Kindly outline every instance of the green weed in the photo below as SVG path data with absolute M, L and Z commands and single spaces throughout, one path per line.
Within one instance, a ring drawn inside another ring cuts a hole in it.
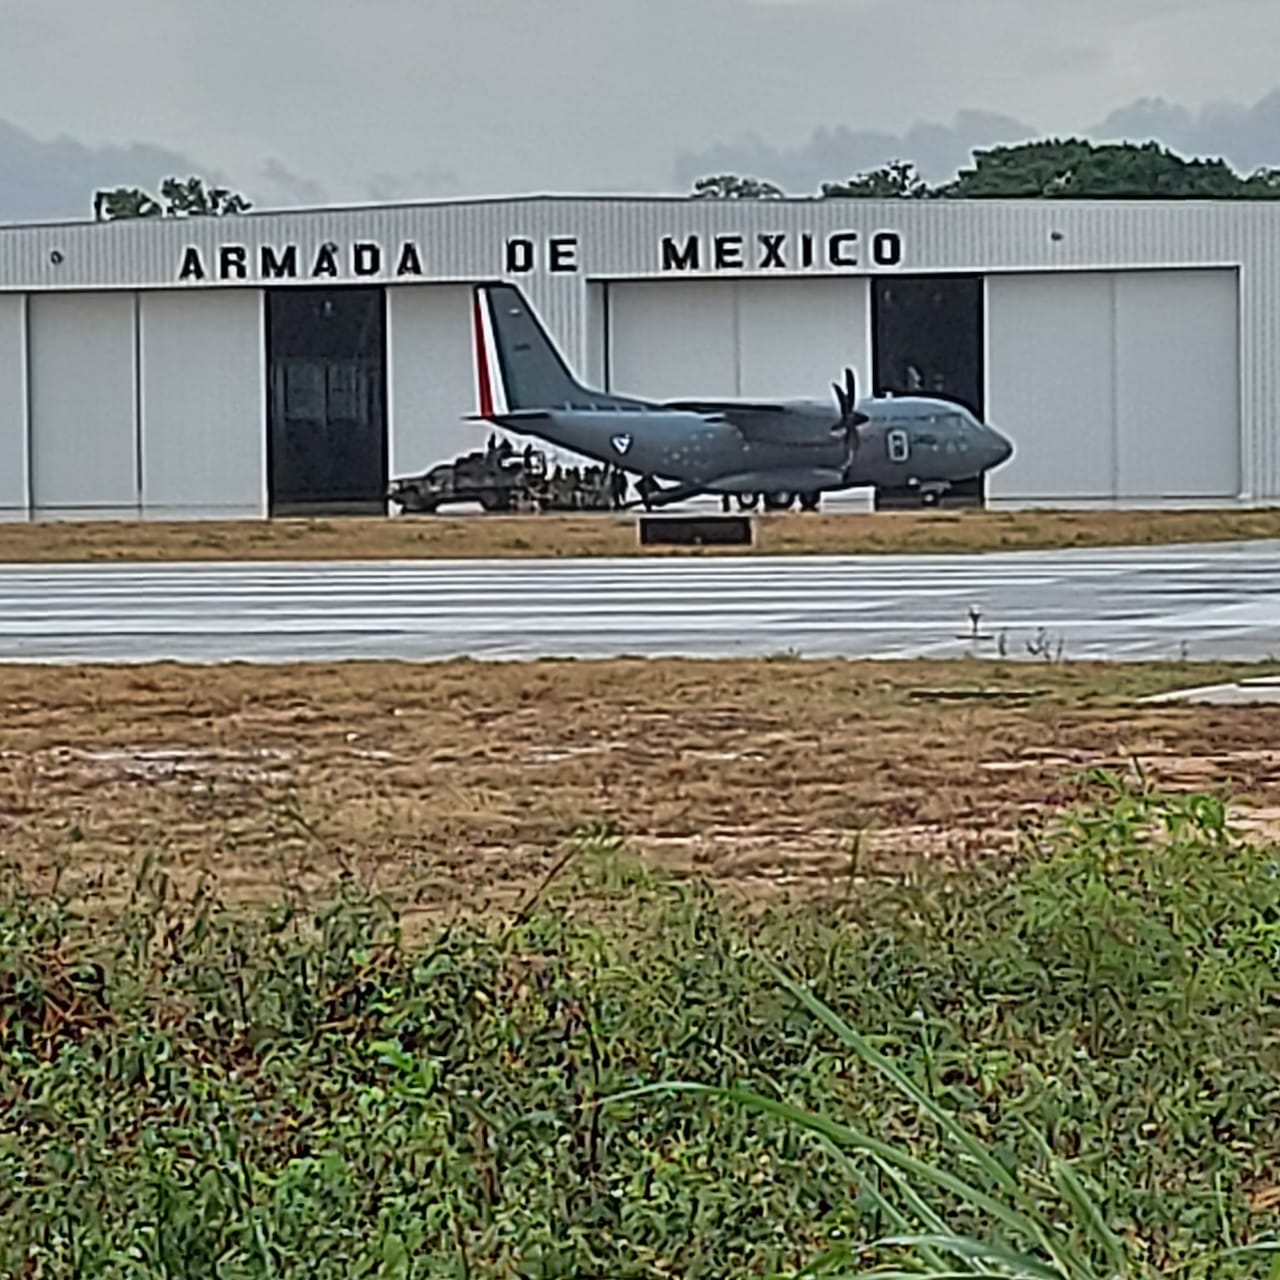
M 668 884 L 628 860 L 624 841 L 607 822 L 585 829 L 554 877 L 510 918 L 447 929 L 410 947 L 388 905 L 345 880 L 322 912 L 235 913 L 200 891 L 183 901 L 147 862 L 126 910 L 105 926 L 56 893 L 36 898 L 9 884 L 0 910 L 0 1275 L 48 1277 L 614 1277 L 977 1273 L 1068 1280 L 1155 1275 L 1263 1275 L 1268 1258 L 1231 1251 L 1264 1243 L 1277 1223 L 1265 1192 L 1280 1182 L 1279 1028 L 1280 872 L 1276 851 L 1238 840 L 1213 798 L 1169 799 L 1100 776 L 1097 800 L 1028 839 L 1016 860 L 961 875 L 922 872 L 811 907 L 747 913 L 699 884 Z

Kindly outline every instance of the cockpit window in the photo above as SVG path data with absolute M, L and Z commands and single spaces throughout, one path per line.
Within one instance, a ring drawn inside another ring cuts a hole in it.
M 978 425 L 964 414 L 953 412 L 929 414 L 920 420 L 922 426 L 933 427 L 948 435 L 956 435 L 964 433 L 972 433 L 978 430 Z

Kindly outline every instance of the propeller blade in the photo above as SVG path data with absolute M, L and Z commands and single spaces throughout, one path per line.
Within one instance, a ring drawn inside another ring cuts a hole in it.
M 834 382 L 832 384 L 840 410 L 840 419 L 832 428 L 834 434 L 842 434 L 848 437 L 855 433 L 858 426 L 868 421 L 868 416 L 855 409 L 857 397 L 856 377 L 852 368 L 846 366 L 844 385 Z

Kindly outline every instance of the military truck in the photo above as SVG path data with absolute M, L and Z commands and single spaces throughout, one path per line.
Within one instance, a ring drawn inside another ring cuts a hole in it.
M 491 437 L 485 450 L 475 451 L 436 465 L 421 475 L 398 478 L 389 487 L 387 497 L 407 513 L 433 513 L 447 503 L 477 503 L 487 512 L 521 512 L 617 510 L 626 498 L 627 484 L 625 473 L 601 466 L 549 468 L 546 453 L 529 446 L 518 452 L 510 442 Z

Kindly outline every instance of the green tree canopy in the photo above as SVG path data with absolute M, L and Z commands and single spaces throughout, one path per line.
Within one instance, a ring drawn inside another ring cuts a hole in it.
M 716 175 L 702 178 L 695 182 L 692 194 L 694 198 L 745 199 L 779 198 L 785 193 L 774 184 L 751 177 L 742 177 L 734 175 Z
M 1156 142 L 1097 144 L 1081 138 L 1054 138 L 974 150 L 972 162 L 948 182 L 932 187 L 918 176 L 912 163 L 900 159 L 840 181 L 822 182 L 819 195 L 826 198 L 938 198 L 1215 199 L 1280 198 L 1280 168 L 1262 168 L 1243 176 L 1221 158 L 1187 159 Z M 782 194 L 776 186 L 761 179 L 719 175 L 697 181 L 692 194 L 699 197 L 743 198 L 764 194 L 775 198 Z
M 823 182 L 821 189 L 822 196 L 834 198 L 920 198 L 933 194 L 928 185 L 918 176 L 912 163 L 896 160 L 880 168 L 868 171 L 841 182 Z
M 184 179 L 169 176 L 161 185 L 159 199 L 140 188 L 121 187 L 95 192 L 94 211 L 96 220 L 113 220 L 144 217 L 219 216 L 247 212 L 252 206 L 242 195 L 221 187 L 207 188 L 201 178 L 194 176 Z
M 1244 178 L 1220 158 L 1188 160 L 1155 142 L 1100 144 L 1074 139 L 1046 140 L 975 151 L 973 165 L 961 170 L 955 180 L 938 188 L 938 195 L 962 198 L 1015 198 L 1032 197 L 1142 199 L 1242 198 L 1267 193 L 1265 183 L 1259 185 L 1260 174 Z

